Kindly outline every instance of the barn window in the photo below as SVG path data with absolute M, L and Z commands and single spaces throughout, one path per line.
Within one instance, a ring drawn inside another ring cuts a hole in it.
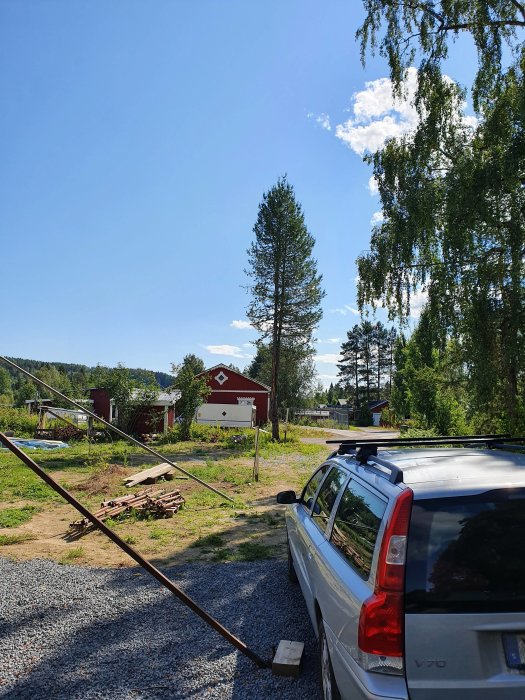
M 256 398 L 252 397 L 237 397 L 238 405 L 253 405 Z

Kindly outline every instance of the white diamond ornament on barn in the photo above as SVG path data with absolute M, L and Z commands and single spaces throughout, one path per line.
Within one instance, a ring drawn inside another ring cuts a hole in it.
M 229 377 L 221 370 L 214 378 L 221 386 L 227 381 Z

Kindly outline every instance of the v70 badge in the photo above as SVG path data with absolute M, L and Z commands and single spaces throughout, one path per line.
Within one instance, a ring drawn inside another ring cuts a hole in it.
M 418 668 L 437 668 L 441 669 L 446 667 L 447 663 L 447 660 L 423 659 L 424 660 L 415 659 L 415 663 Z

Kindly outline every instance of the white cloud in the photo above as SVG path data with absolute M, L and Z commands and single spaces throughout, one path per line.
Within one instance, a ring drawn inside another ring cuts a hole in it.
M 316 362 L 325 364 L 336 364 L 342 361 L 342 356 L 338 353 L 328 353 L 326 354 L 317 354 L 314 358 Z
M 383 147 L 386 139 L 400 137 L 416 129 L 420 117 L 414 105 L 414 100 L 417 88 L 417 69 L 412 67 L 407 70 L 405 81 L 402 86 L 401 97 L 394 97 L 392 81 L 386 77 L 365 83 L 365 89 L 353 94 L 350 112 L 353 116 L 335 127 L 335 135 L 356 153 L 362 156 L 367 152 L 374 152 Z M 459 119 L 464 125 L 473 129 L 478 125 L 477 117 L 461 114 L 467 107 L 467 103 L 462 101 L 458 103 Z M 372 194 L 377 193 L 377 185 L 371 177 L 367 186 Z M 453 83 L 450 77 L 444 75 L 444 80 Z
M 232 345 L 225 344 L 223 345 L 212 345 L 204 346 L 205 348 L 210 354 L 227 356 L 231 357 L 240 358 L 245 358 L 248 356 L 244 353 L 243 353 L 240 347 Z
M 327 339 L 318 339 L 317 342 L 319 344 L 338 344 L 341 342 L 341 338 L 329 338 Z
M 328 114 L 324 113 L 317 115 L 313 112 L 309 112 L 306 116 L 310 119 L 314 119 L 317 124 L 321 126 L 324 130 L 331 131 L 331 127 L 330 118 Z
M 418 320 L 428 300 L 428 293 L 426 289 L 420 288 L 410 292 L 410 309 L 409 318 L 416 320 Z M 382 299 L 376 299 L 374 303 L 375 309 L 386 309 L 387 307 Z M 372 307 L 368 307 L 371 311 L 372 311 Z
M 350 313 L 357 316 L 360 315 L 358 309 L 354 308 L 349 305 L 343 305 L 345 306 L 341 308 L 331 309 L 330 310 L 331 313 L 338 313 L 344 316 L 348 315 Z
M 245 320 L 234 320 L 230 323 L 230 327 L 238 329 L 251 329 L 252 327 L 251 323 L 249 321 Z
M 387 77 L 365 83 L 365 90 L 353 94 L 353 117 L 345 122 L 336 126 L 335 135 L 358 154 L 362 155 L 366 152 L 374 152 L 383 146 L 387 138 L 398 137 L 414 129 L 418 122 L 418 115 L 413 103 L 414 96 L 417 88 L 417 70 L 413 67 L 408 69 L 401 98 L 394 97 L 392 89 L 392 82 Z
M 384 216 L 382 211 L 378 211 L 374 212 L 370 221 L 370 224 L 374 226 L 375 225 L 383 222 L 384 220 Z
M 372 195 L 376 195 L 379 193 L 379 189 L 377 181 L 373 175 L 369 178 L 368 185 L 368 189 L 370 194 Z
M 326 390 L 330 385 L 338 382 L 339 378 L 337 375 L 323 374 L 318 374 L 317 376 L 323 385 L 323 386 Z
M 428 300 L 428 292 L 423 289 L 411 293 L 410 300 L 410 317 L 415 319 L 419 319 L 422 311 Z
M 328 115 L 324 113 L 322 113 L 317 117 L 316 122 L 324 129 L 331 132 L 331 128 L 330 119 Z

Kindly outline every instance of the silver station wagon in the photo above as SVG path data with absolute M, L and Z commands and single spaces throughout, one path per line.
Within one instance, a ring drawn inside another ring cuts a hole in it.
M 277 502 L 289 504 L 286 511 L 290 579 L 299 582 L 320 646 L 321 670 L 324 699 L 365 700 L 525 700 L 525 453 L 525 440 L 503 436 L 468 436 L 459 438 L 346 441 L 314 473 L 298 498 L 291 490 L 278 494 Z

